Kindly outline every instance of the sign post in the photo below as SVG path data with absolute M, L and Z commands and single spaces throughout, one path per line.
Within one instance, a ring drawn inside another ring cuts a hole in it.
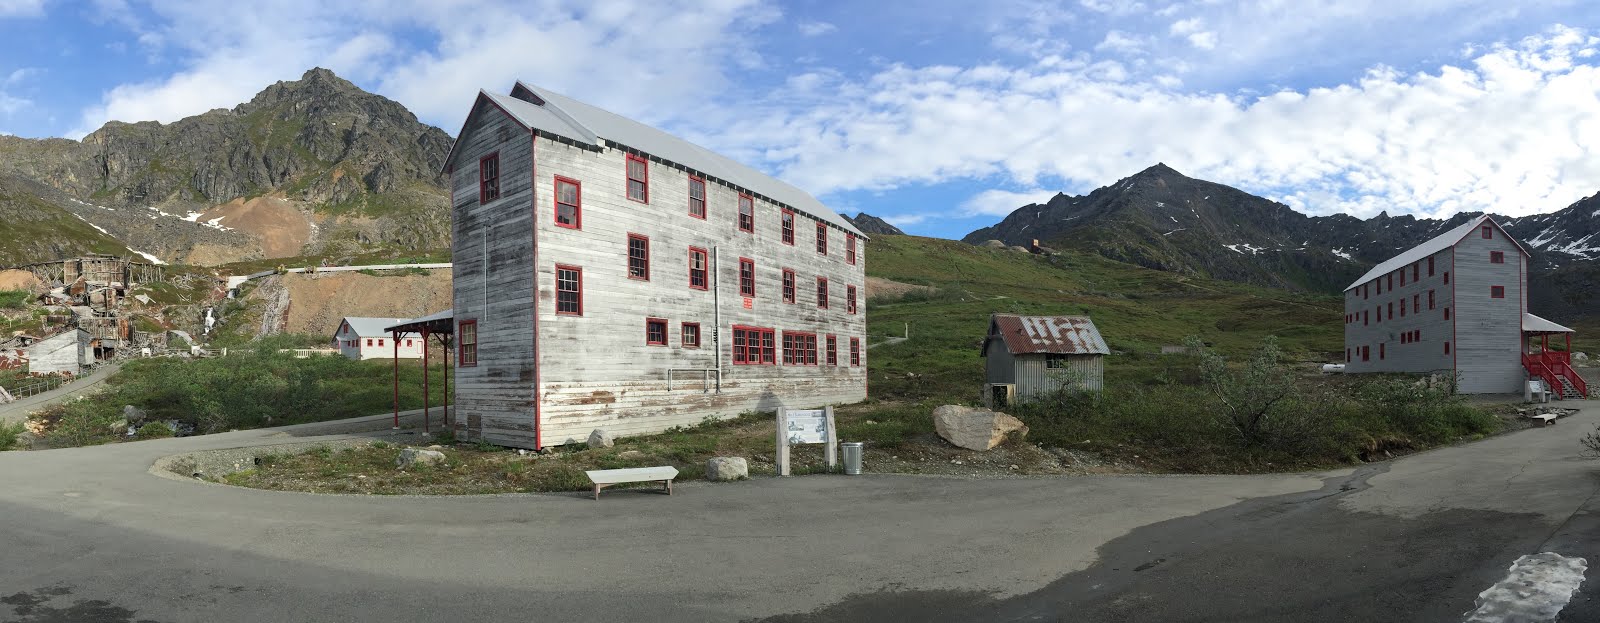
M 828 406 L 822 409 L 806 410 L 791 410 L 780 407 L 777 413 L 776 440 L 776 459 L 780 476 L 791 476 L 790 461 L 790 446 L 802 444 L 825 444 L 825 458 L 830 469 L 837 468 L 837 444 L 833 406 Z

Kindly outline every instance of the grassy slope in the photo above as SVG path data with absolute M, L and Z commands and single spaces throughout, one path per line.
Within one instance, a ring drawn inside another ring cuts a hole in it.
M 1319 361 L 1342 348 L 1338 297 L 1273 290 L 1228 282 L 1186 278 L 1174 273 L 1146 269 L 1087 254 L 1071 252 L 1048 258 L 1011 251 L 982 248 L 954 241 L 904 236 L 883 236 L 870 241 L 867 267 L 868 275 L 939 288 L 941 294 L 890 301 L 868 301 L 870 342 L 882 342 L 882 336 L 901 335 L 909 322 L 911 340 L 870 349 L 872 393 L 875 398 L 974 398 L 982 382 L 982 361 L 978 351 L 990 313 L 1077 314 L 1090 316 L 1114 352 L 1153 353 L 1162 345 L 1181 343 L 1186 336 L 1199 335 L 1224 353 L 1238 353 L 1257 345 L 1266 335 L 1277 335 L 1294 358 Z M 1112 357 L 1107 375 L 1116 376 L 1118 364 L 1135 357 Z
M 4 217 L 5 224 L 0 237 L 0 266 L 10 266 L 49 260 L 87 252 L 130 255 L 126 247 L 111 236 L 101 233 L 68 212 L 30 193 L 26 189 L 0 183 L 0 217 Z

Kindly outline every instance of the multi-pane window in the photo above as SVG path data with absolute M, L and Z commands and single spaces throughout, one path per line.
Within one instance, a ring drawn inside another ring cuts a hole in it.
M 1505 261 L 1505 256 L 1503 251 L 1490 251 L 1490 262 L 1496 264 L 1503 264 Z
M 793 245 L 795 240 L 795 232 L 794 228 L 795 222 L 795 217 L 792 211 L 785 209 L 780 213 L 781 227 L 781 241 L 785 244 Z
M 846 233 L 846 258 L 847 264 L 853 265 L 856 264 L 856 236 L 851 233 Z
M 630 200 L 648 203 L 648 165 L 646 160 L 641 156 L 628 154 L 626 160 L 627 194 Z
M 557 288 L 556 307 L 557 314 L 566 315 L 582 315 L 582 269 L 574 266 L 556 265 L 556 284 Z
M 1435 262 L 1433 257 L 1428 257 L 1428 276 L 1433 277 L 1435 274 Z
M 480 191 L 480 203 L 486 203 L 498 199 L 500 195 L 498 153 L 494 153 L 482 158 L 479 163 Z
M 837 347 L 837 340 L 836 336 L 831 334 L 826 337 L 826 363 L 830 366 L 838 366 Z
M 753 198 L 748 195 L 741 194 L 738 198 L 738 227 L 740 231 L 749 232 L 754 232 L 754 209 Z
M 1416 313 L 1420 312 L 1421 308 L 1420 303 L 1420 294 L 1414 294 L 1413 299 L 1412 312 Z
M 1416 282 L 1420 280 L 1420 263 L 1414 263 L 1412 267 L 1412 281 Z
M 690 246 L 688 255 L 689 275 L 689 286 L 694 289 L 708 290 L 708 252 L 704 249 Z
M 1431 289 L 1428 293 L 1428 308 L 1431 310 L 1435 309 L 1435 291 Z
M 732 330 L 733 334 L 733 363 L 737 365 L 750 365 L 771 364 L 775 363 L 775 334 L 773 329 L 734 326 Z
M 691 348 L 696 348 L 700 346 L 700 327 L 699 323 L 684 322 L 681 326 L 680 340 L 682 347 Z
M 857 314 L 857 288 L 853 286 L 847 286 L 847 313 L 852 314 Z
M 1450 284 L 1450 274 L 1448 270 L 1443 273 L 1443 283 L 1447 285 Z
M 703 179 L 690 176 L 688 190 L 689 198 L 689 215 L 693 217 L 704 219 L 706 218 L 706 185 Z
M 783 335 L 783 364 L 788 365 L 817 365 L 817 342 L 815 334 L 785 331 Z
M 739 263 L 739 274 L 740 292 L 742 296 L 754 297 L 756 292 L 755 285 L 755 266 L 753 260 L 745 258 L 740 258 Z
M 477 320 L 464 320 L 459 323 L 457 334 L 458 354 L 457 366 L 475 366 L 477 362 Z
M 581 227 L 581 186 L 579 182 L 568 178 L 555 177 L 555 221 L 558 226 L 577 229 Z
M 630 279 L 649 280 L 649 240 L 645 236 L 630 234 L 628 238 L 628 275 Z
M 1491 286 L 1491 298 L 1505 298 L 1505 286 Z
M 828 232 L 827 227 L 823 222 L 818 222 L 816 226 L 817 233 L 816 238 L 816 246 L 818 254 L 827 254 L 827 234 Z
M 851 338 L 850 343 L 850 356 L 851 366 L 859 366 L 861 359 L 861 352 L 859 338 Z
M 646 340 L 648 345 L 657 345 L 664 346 L 668 344 L 667 331 L 667 320 L 656 318 L 646 318 Z
M 1068 369 L 1069 361 L 1068 355 L 1059 353 L 1046 353 L 1045 357 L 1046 369 Z
M 829 292 L 828 283 L 826 278 L 819 277 L 817 280 L 817 305 L 819 309 L 827 309 L 829 306 L 828 296 Z
M 785 268 L 782 272 L 782 296 L 783 302 L 793 304 L 796 300 L 796 277 L 794 271 Z

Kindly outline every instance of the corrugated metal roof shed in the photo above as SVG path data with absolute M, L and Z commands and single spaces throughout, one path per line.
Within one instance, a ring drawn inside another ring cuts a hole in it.
M 991 317 L 989 340 L 998 337 L 1002 339 L 1012 355 L 1040 353 L 1071 354 L 1109 354 L 1108 347 L 1090 318 L 1082 316 L 1027 316 L 1007 314 L 996 314 Z

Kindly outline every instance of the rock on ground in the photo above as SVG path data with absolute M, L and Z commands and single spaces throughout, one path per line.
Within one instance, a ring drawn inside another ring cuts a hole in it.
M 147 417 L 147 413 L 143 410 L 133 405 L 125 405 L 123 411 L 123 418 L 131 425 L 136 426 L 143 423 Z
M 742 457 L 715 457 L 708 460 L 706 470 L 706 476 L 708 480 L 717 481 L 730 481 L 748 478 L 748 461 Z
M 611 434 L 603 429 L 594 429 L 587 438 L 587 446 L 592 449 L 595 448 L 606 448 L 614 446 L 614 440 Z
M 417 464 L 435 464 L 443 462 L 446 457 L 442 452 L 431 450 L 411 448 L 404 448 L 397 458 L 397 466 L 403 469 L 411 467 Z
M 1007 414 L 984 409 L 946 405 L 936 408 L 933 412 L 934 425 L 939 436 L 952 444 L 965 449 L 984 451 L 991 449 L 1005 441 L 1008 434 L 1018 432 L 1024 437 L 1028 431 L 1028 427 L 1018 419 Z

